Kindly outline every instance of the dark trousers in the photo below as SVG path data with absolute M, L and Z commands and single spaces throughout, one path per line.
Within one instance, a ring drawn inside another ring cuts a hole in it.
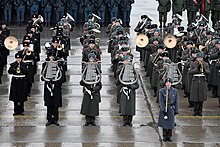
M 125 124 L 130 123 L 132 122 L 133 116 L 131 115 L 124 115 L 123 118 L 123 120 Z
M 163 128 L 163 137 L 164 139 L 168 139 L 169 137 L 169 140 L 172 136 L 172 129 L 167 129 Z
M 164 23 L 163 26 L 165 26 L 167 21 L 167 12 L 159 12 L 159 17 L 160 27 L 162 27 L 162 21 Z
M 194 102 L 194 114 L 201 114 L 202 113 L 203 103 L 204 102 Z
M 47 106 L 47 120 L 53 120 L 58 121 L 59 118 L 58 117 L 59 114 L 58 107 L 51 107 Z
M 187 11 L 188 25 L 194 22 L 196 17 L 196 11 Z
M 14 113 L 16 113 L 20 114 L 24 112 L 24 102 L 14 102 Z
M 86 117 L 86 123 L 94 123 L 95 121 L 95 116 L 87 116 L 86 114 L 85 119 Z
M 27 94 L 30 94 L 31 93 L 32 83 L 27 83 Z

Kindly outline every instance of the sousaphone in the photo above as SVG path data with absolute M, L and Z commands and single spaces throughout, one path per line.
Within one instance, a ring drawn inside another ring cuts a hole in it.
M 14 37 L 14 36 L 10 36 L 6 38 L 4 42 L 5 47 L 9 50 L 15 50 L 18 46 L 18 42 L 17 38 Z
M 166 35 L 163 41 L 165 46 L 168 48 L 174 48 L 176 46 L 177 42 L 177 40 L 175 36 L 171 34 L 167 34 L 169 35 Z
M 138 47 L 142 48 L 147 46 L 149 42 L 149 38 L 145 35 L 144 34 L 140 34 L 135 38 L 135 42 Z

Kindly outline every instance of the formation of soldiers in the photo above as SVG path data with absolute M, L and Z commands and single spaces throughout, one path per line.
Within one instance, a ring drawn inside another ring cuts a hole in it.
M 208 21 L 204 15 L 197 15 L 195 20 L 190 24 L 186 30 L 180 25 L 183 18 L 177 14 L 172 17 L 172 22 L 168 23 L 169 25 L 163 29 L 158 29 L 156 24 L 152 24 L 152 20 L 149 16 L 145 15 L 141 15 L 141 20 L 135 29 L 138 35 L 143 34 L 149 38 L 149 43 L 143 47 L 137 46 L 136 50 L 140 52 L 140 60 L 143 61 L 145 70 L 147 71 L 146 76 L 150 78 L 151 86 L 154 92 L 154 96 L 157 97 L 157 102 L 159 102 L 159 97 L 158 93 L 159 89 L 163 87 L 164 81 L 168 77 L 176 81 L 174 86 L 182 85 L 182 90 L 184 90 L 184 97 L 188 97 L 189 101 L 189 107 L 194 107 L 194 116 L 203 116 L 202 112 L 203 102 L 207 100 L 207 91 L 212 89 L 212 98 L 218 97 L 219 106 L 220 108 L 219 79 L 220 74 L 219 65 L 220 52 L 219 45 L 220 41 L 218 25 L 213 28 L 210 26 Z
M 124 15 L 120 15 L 121 19 L 123 19 L 124 23 L 125 26 L 129 26 L 130 20 L 130 14 L 134 0 L 1 0 L 0 5 L 4 8 L 2 14 L 4 14 L 4 18 L 3 19 L 9 23 L 7 24 L 10 24 L 12 20 L 13 17 L 16 17 L 12 14 L 16 14 L 17 19 L 17 24 L 22 26 L 24 22 L 26 17 L 29 18 L 34 14 L 38 15 L 42 15 L 45 19 L 46 25 L 49 26 L 52 20 L 51 19 L 52 16 L 56 16 L 55 17 L 56 24 L 62 17 L 62 16 L 68 12 L 75 19 L 74 24 L 78 23 L 80 16 L 84 16 L 84 20 L 80 20 L 80 21 L 84 22 L 88 21 L 88 15 L 92 13 L 98 14 L 101 17 L 100 24 L 102 26 L 106 23 L 108 23 L 111 18 L 114 17 L 119 17 L 119 13 Z M 106 16 L 109 16 L 110 13 L 110 18 L 107 18 L 106 20 Z M 30 14 L 30 16 L 26 16 L 25 14 Z M 56 14 L 57 15 L 52 15 L 52 14 Z

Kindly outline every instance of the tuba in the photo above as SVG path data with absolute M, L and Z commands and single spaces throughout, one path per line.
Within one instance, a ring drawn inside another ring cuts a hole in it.
M 61 69 L 58 65 L 58 62 L 60 61 L 54 61 L 51 57 L 50 61 L 46 61 L 46 66 L 43 68 L 42 73 L 42 79 L 45 81 L 57 81 L 61 79 L 62 77 L 62 73 Z
M 96 84 L 100 82 L 101 80 L 101 74 L 100 65 L 99 63 L 101 62 L 83 62 L 83 65 L 85 65 L 84 70 L 83 68 L 82 76 L 81 78 L 83 82 L 89 85 Z
M 138 80 L 138 73 L 134 66 L 136 62 L 132 64 L 133 63 L 129 62 L 127 63 L 123 63 L 123 66 L 119 74 L 119 78 L 118 76 L 120 83 L 122 83 L 124 85 L 131 85 L 137 82 Z

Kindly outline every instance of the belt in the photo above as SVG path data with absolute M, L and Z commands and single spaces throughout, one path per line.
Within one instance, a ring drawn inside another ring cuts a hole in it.
M 22 62 L 27 63 L 32 63 L 33 65 L 33 60 L 25 60 Z
M 205 77 L 205 75 L 203 74 L 195 74 L 192 76 L 197 77 Z
M 26 76 L 24 75 L 12 75 L 12 77 L 18 78 L 22 78 Z

